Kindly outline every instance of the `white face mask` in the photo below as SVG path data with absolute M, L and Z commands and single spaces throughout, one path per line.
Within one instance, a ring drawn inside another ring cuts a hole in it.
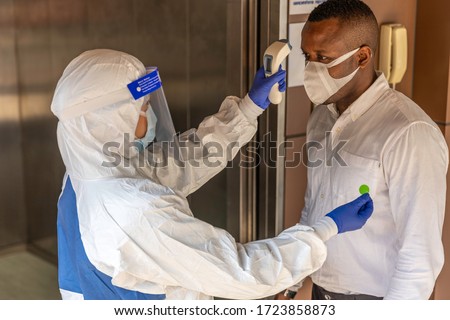
M 145 149 L 154 141 L 156 134 L 156 130 L 157 118 L 150 104 L 146 112 L 147 116 L 147 131 L 144 137 L 140 139 L 135 140 L 137 146 L 139 151 L 143 151 Z
M 358 51 L 360 48 L 354 50 L 343 55 L 331 62 L 327 64 L 311 61 L 308 62 L 305 68 L 304 79 L 304 84 L 307 95 L 312 102 L 317 105 L 322 104 L 338 91 L 353 78 L 359 69 L 359 67 L 352 73 L 344 77 L 336 79 L 330 76 L 328 69 L 337 65 L 346 60 Z

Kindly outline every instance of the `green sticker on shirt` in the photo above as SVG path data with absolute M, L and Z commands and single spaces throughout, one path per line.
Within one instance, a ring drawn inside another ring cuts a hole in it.
M 364 184 L 360 186 L 359 191 L 361 195 L 368 193 L 369 193 L 370 189 L 367 185 Z

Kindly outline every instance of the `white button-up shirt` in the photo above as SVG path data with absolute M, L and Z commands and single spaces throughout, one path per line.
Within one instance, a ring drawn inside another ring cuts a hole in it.
M 441 239 L 445 205 L 446 185 L 446 175 L 448 164 L 448 151 L 446 142 L 438 126 L 412 101 L 402 94 L 389 88 L 384 76 L 380 75 L 371 87 L 352 104 L 340 117 L 334 105 L 322 105 L 315 108 L 308 123 L 307 133 L 309 166 L 308 171 L 308 185 L 301 223 L 311 225 L 334 208 L 359 197 L 359 187 L 363 184 L 369 186 L 374 203 L 374 213 L 361 230 L 340 234 L 327 241 L 328 256 L 322 268 L 312 275 L 313 282 L 329 291 L 350 294 L 367 294 L 392 299 L 428 299 L 431 294 L 437 277 L 442 268 L 444 260 L 443 247 Z

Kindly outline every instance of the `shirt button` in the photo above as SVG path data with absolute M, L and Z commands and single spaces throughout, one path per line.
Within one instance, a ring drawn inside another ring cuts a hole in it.
M 330 295 L 326 294 L 324 296 L 326 300 L 331 300 L 331 299 Z
M 325 195 L 324 197 L 324 194 L 320 194 L 320 198 L 323 199 L 324 199 Z

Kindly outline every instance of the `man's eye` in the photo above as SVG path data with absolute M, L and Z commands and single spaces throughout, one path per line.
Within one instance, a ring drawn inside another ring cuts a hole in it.
M 310 56 L 308 55 L 310 54 L 308 54 L 304 52 L 302 53 L 305 58 L 306 61 L 309 61 Z
M 317 57 L 318 61 L 323 62 L 327 61 L 328 59 L 328 57 L 323 57 L 325 56 L 318 55 Z

